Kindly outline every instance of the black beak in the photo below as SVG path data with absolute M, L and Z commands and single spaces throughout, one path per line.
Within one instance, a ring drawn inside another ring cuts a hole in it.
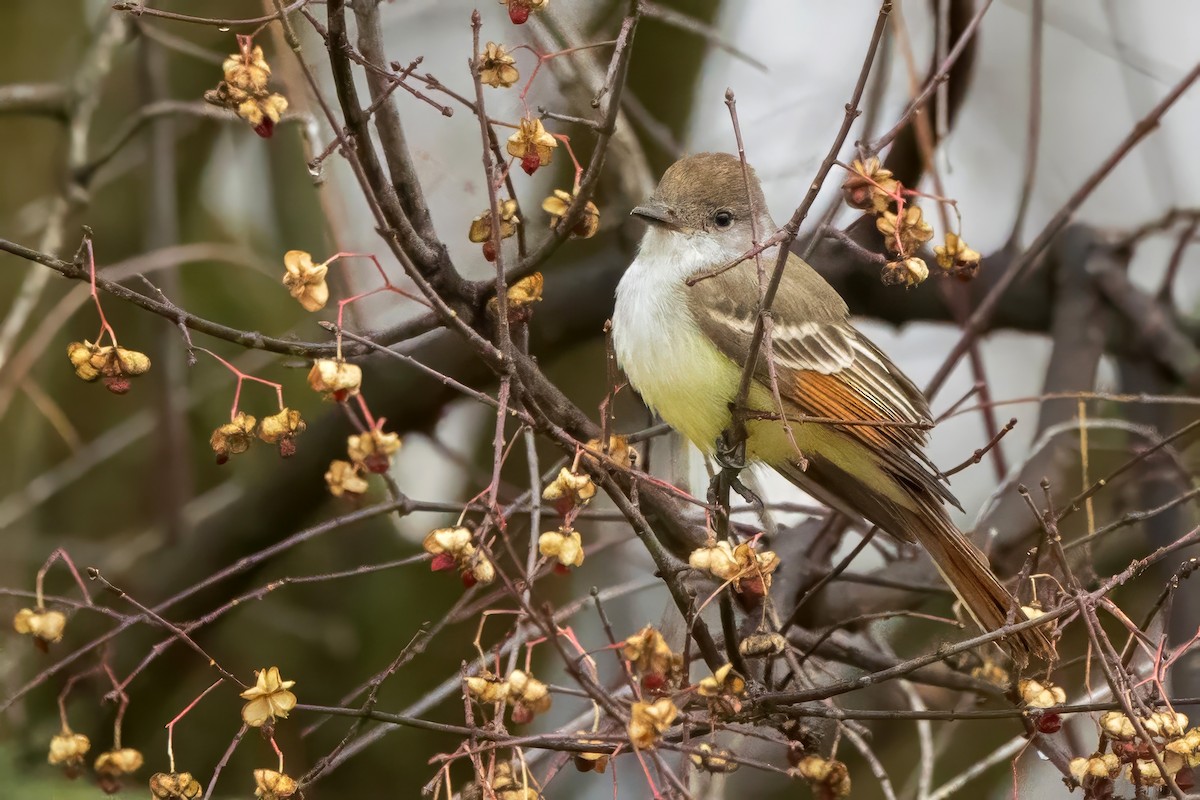
M 661 225 L 678 230 L 682 226 L 678 219 L 663 205 L 651 201 L 646 204 L 632 208 L 631 215 L 639 217 L 652 224 Z

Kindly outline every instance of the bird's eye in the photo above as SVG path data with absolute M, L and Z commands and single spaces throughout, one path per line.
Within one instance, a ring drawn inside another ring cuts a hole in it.
M 731 211 L 723 209 L 718 211 L 714 214 L 713 221 L 718 228 L 724 229 L 728 228 L 732 225 L 734 218 Z

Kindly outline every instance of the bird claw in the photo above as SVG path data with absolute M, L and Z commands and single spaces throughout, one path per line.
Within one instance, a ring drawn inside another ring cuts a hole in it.
M 744 500 L 756 509 L 762 510 L 763 506 L 762 500 L 741 481 L 739 476 L 741 471 L 746 468 L 745 447 L 744 440 L 733 445 L 724 434 L 716 443 L 714 458 L 721 469 L 710 484 L 708 492 L 709 503 L 715 506 L 720 505 L 725 494 L 722 490 L 722 483 L 735 492 Z

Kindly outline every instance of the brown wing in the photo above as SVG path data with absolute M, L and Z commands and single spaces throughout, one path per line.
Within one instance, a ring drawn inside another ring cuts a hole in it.
M 792 254 L 774 305 L 772 346 L 781 396 L 793 407 L 788 413 L 852 421 L 891 422 L 898 425 L 844 425 L 839 431 L 869 447 L 882 458 L 897 479 L 919 494 L 923 490 L 958 505 L 935 466 L 924 453 L 927 433 L 915 425 L 929 421 L 928 405 L 919 390 L 884 354 L 849 323 L 845 304 L 832 288 L 802 260 Z M 745 363 L 753 330 L 758 285 L 750 262 L 689 289 L 689 302 L 698 325 L 726 355 L 739 364 Z M 756 377 L 765 385 L 769 380 L 765 358 L 761 358 Z

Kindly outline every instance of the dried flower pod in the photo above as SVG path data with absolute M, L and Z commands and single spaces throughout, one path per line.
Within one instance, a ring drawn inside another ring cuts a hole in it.
M 289 250 L 284 254 L 285 272 L 281 283 L 288 288 L 292 297 L 296 298 L 307 311 L 314 312 L 324 307 L 329 298 L 329 288 L 326 282 L 328 263 L 314 264 L 310 253 L 300 250 Z
M 1157 710 L 1141 720 L 1144 728 L 1150 735 L 1165 738 L 1172 738 L 1182 736 L 1188 725 L 1189 720 L 1186 714 L 1165 710 Z
M 64 725 L 60 733 L 52 737 L 49 746 L 47 760 L 50 765 L 61 766 L 68 777 L 73 778 L 78 775 L 82 767 L 85 756 L 90 749 L 90 740 L 86 735 L 75 733 Z
M 511 285 L 506 291 L 508 320 L 512 323 L 526 323 L 532 318 L 532 304 L 542 301 L 542 293 L 544 282 L 544 278 L 541 272 L 535 272 Z M 493 315 L 498 314 L 498 305 L 496 296 L 488 299 L 487 310 Z
M 317 359 L 306 378 L 310 388 L 327 398 L 341 402 L 359 393 L 362 382 L 362 372 L 360 367 L 342 360 L 328 359 Z
M 944 244 L 933 247 L 938 266 L 945 271 L 951 271 L 958 275 L 962 276 L 968 273 L 971 277 L 977 272 L 981 259 L 981 254 L 972 249 L 956 234 L 947 231 Z
M 692 568 L 709 573 L 720 580 L 725 581 L 732 579 L 738 572 L 738 563 L 733 554 L 733 546 L 727 541 L 721 541 L 711 541 L 706 545 L 691 552 L 689 556 L 689 564 Z
M 230 422 L 222 424 L 215 429 L 210 438 L 210 446 L 216 455 L 218 464 L 223 464 L 227 462 L 230 456 L 246 452 L 255 438 L 256 418 L 243 412 L 239 412 Z
M 502 45 L 490 41 L 486 43 L 484 51 L 479 54 L 477 60 L 480 79 L 482 84 L 497 88 L 509 88 L 518 81 L 520 76 L 518 70 L 514 67 L 515 60 Z
M 746 684 L 744 677 L 733 668 L 732 664 L 728 663 L 717 669 L 712 675 L 701 680 L 697 690 L 700 695 L 706 697 L 714 697 L 720 695 L 727 695 L 740 696 L 745 692 Z
M 1040 681 L 1029 679 L 1024 679 L 1018 682 L 1018 693 L 1023 703 L 1032 708 L 1047 708 L 1058 705 L 1066 703 L 1066 691 L 1048 681 Z
M 543 500 L 552 501 L 566 500 L 573 505 L 585 505 L 596 495 L 596 488 L 590 476 L 585 473 L 576 474 L 567 467 L 563 467 L 554 481 L 547 485 L 542 494 Z
M 605 751 L 584 751 L 575 753 L 573 759 L 575 768 L 580 772 L 588 772 L 605 773 L 611 754 Z M 604 746 L 604 743 L 598 740 L 581 739 L 579 743 L 589 745 Z
M 555 189 L 550 197 L 545 198 L 542 203 L 542 209 L 551 216 L 550 227 L 557 232 L 559 226 L 575 199 L 574 194 L 561 190 Z M 599 209 L 590 199 L 586 204 L 580 218 L 571 229 L 570 234 L 571 238 L 590 238 L 596 234 L 599 228 L 600 220 Z
M 1121 763 L 1118 757 L 1112 753 L 1097 753 L 1088 758 L 1076 758 L 1071 761 L 1069 767 L 1071 774 L 1080 781 L 1087 777 L 1098 778 L 1116 778 L 1119 774 L 1121 767 Z
M 249 93 L 260 93 L 266 91 L 271 72 L 271 68 L 266 60 L 261 46 L 255 45 L 227 57 L 222 65 L 225 81 L 234 87 Z
M 534 272 L 508 287 L 506 295 L 510 308 L 527 306 L 542 300 L 544 278 L 541 272 Z
M 90 363 L 99 348 L 87 340 L 80 342 L 72 342 L 68 345 L 67 352 L 69 360 L 75 370 L 77 376 L 84 381 L 91 382 L 100 377 L 100 371 Z
M 384 432 L 379 429 L 372 429 L 364 433 L 348 436 L 348 456 L 353 463 L 362 467 L 368 471 L 379 474 L 387 472 L 392 462 L 392 456 L 401 448 L 401 440 L 398 434 Z
M 130 774 L 140 769 L 144 762 L 144 758 L 141 752 L 133 748 L 122 748 L 114 750 L 110 750 L 100 754 L 95 761 L 94 768 L 98 773 L 116 776 L 120 776 Z
M 919 284 L 928 278 L 929 270 L 924 260 L 916 256 L 911 256 L 900 260 L 888 262 L 882 270 L 881 279 L 885 285 L 898 285 L 910 288 Z
M 350 462 L 342 460 L 333 460 L 324 476 L 329 492 L 335 497 L 348 496 L 352 498 L 361 496 L 369 490 L 369 483 L 363 475 L 359 466 Z
M 760 631 L 745 638 L 739 644 L 739 653 L 748 658 L 761 658 L 778 655 L 786 649 L 788 640 L 777 632 Z
M 843 198 L 851 207 L 880 213 L 888 209 L 900 187 L 900 183 L 893 176 L 892 171 L 882 168 L 879 158 L 871 157 L 865 161 L 855 160 L 851 166 L 851 172 L 842 185 Z
M 255 769 L 253 773 L 256 786 L 255 797 L 264 800 L 281 800 L 292 797 L 298 790 L 297 781 L 284 773 L 266 769 Z
M 258 435 L 262 441 L 272 444 L 276 444 L 282 457 L 289 457 L 295 454 L 295 437 L 304 432 L 307 426 L 299 411 L 284 407 L 276 414 L 264 417 L 259 424 Z
M 656 689 L 682 676 L 682 656 L 671 649 L 660 632 L 652 626 L 647 626 L 623 642 L 622 654 L 643 677 L 643 686 L 649 678 L 649 688 Z
M 984 663 L 973 668 L 971 672 L 972 677 L 989 682 L 999 687 L 1007 687 L 1011 680 L 1010 672 L 992 660 L 988 659 Z
M 1108 737 L 1122 741 L 1131 741 L 1138 735 L 1131 721 L 1123 712 L 1111 711 L 1102 714 L 1099 721 L 1102 729 Z
M 464 679 L 469 696 L 482 703 L 489 704 L 508 700 L 512 685 L 508 682 L 488 673 L 477 676 L 470 676 Z
M 510 155 L 521 160 L 521 168 L 530 176 L 540 167 L 550 164 L 554 150 L 558 145 L 557 140 L 545 130 L 540 120 L 532 117 L 523 117 L 519 122 L 517 131 L 512 134 L 507 141 L 506 149 Z
M 828 759 L 815 755 L 810 755 L 803 758 L 795 768 L 797 773 L 809 782 L 816 798 L 840 798 L 850 796 L 851 782 L 847 767 L 844 763 L 834 759 Z
M 533 781 L 527 770 L 521 769 L 519 776 L 510 763 L 497 763 L 494 769 L 490 787 L 491 793 L 481 792 L 481 797 L 490 799 L 491 795 L 495 796 L 496 800 L 541 800 L 541 796 L 535 788 Z
M 663 733 L 670 728 L 679 711 L 670 698 L 662 697 L 652 703 L 638 701 L 632 704 L 628 733 L 633 746 L 638 749 L 648 749 L 654 747 Z
M 514 236 L 521 221 L 517 214 L 518 204 L 515 199 L 507 199 L 499 202 L 498 209 L 500 221 L 500 238 L 505 239 Z M 492 214 L 490 209 L 487 209 L 473 219 L 469 227 L 468 240 L 474 243 L 486 243 L 492 240 Z
M 584 446 L 584 457 L 588 463 L 598 466 L 610 462 L 615 462 L 620 468 L 631 469 L 636 466 L 639 456 L 637 451 L 629 442 L 627 437 L 614 434 L 609 436 L 607 447 L 603 446 L 599 439 L 591 439 Z M 590 454 L 607 455 L 608 462 Z
M 922 209 L 916 205 L 908 205 L 900 215 L 890 211 L 882 212 L 876 220 L 876 227 L 884 237 L 885 247 L 891 252 L 907 256 L 913 253 L 932 238 L 933 232 L 932 228 L 924 218 Z
M 512 714 L 514 723 L 523 724 L 528 722 L 537 714 L 546 712 L 553 704 L 547 685 L 529 674 L 521 670 L 514 670 L 508 677 L 510 688 L 510 697 L 514 703 Z
M 734 548 L 733 555 L 739 566 L 738 574 L 733 581 L 734 590 L 747 597 L 764 597 L 770 589 L 772 580 L 771 575 L 778 567 L 780 563 L 778 556 L 771 550 L 755 551 L 750 542 L 744 542 Z
M 119 368 L 116 374 L 131 376 L 139 376 L 149 371 L 151 364 L 150 360 L 144 353 L 120 347 L 115 347 L 117 367 Z
M 151 368 L 151 361 L 144 353 L 110 345 L 100 346 L 86 340 L 82 342 L 73 342 L 68 345 L 67 351 L 68 357 L 78 377 L 89 382 L 103 376 L 107 387 L 116 393 L 120 394 L 129 388 L 125 378 L 141 376 Z
M 466 588 L 470 588 L 477 584 L 489 584 L 495 579 L 495 570 L 492 563 L 483 552 L 475 552 L 464 565 L 462 576 L 463 583 Z
M 1153 759 L 1135 759 L 1127 768 L 1127 777 L 1132 783 L 1148 786 L 1166 786 L 1166 779 Z M 1176 753 L 1167 751 L 1160 754 L 1167 774 L 1173 776 L 1186 766 L 1183 757 Z
M 555 559 L 561 567 L 579 567 L 583 562 L 585 556 L 579 532 L 572 529 L 560 529 L 542 533 L 539 537 L 538 543 L 539 553 L 545 557 Z
M 224 78 L 215 88 L 204 92 L 204 101 L 233 111 L 254 127 L 256 133 L 265 138 L 270 137 L 276 124 L 288 107 L 288 101 L 282 95 L 270 92 L 268 85 L 271 70 L 259 46 L 249 44 L 248 40 L 238 37 L 243 43 L 241 51 L 230 55 L 223 63 Z
M 121 790 L 121 779 L 135 772 L 142 767 L 144 760 L 142 753 L 134 748 L 121 748 L 104 752 L 99 755 L 94 763 L 94 768 L 101 788 L 108 794 L 113 794 Z
M 195 780 L 191 774 L 186 772 L 180 773 L 156 773 L 149 779 L 149 787 L 154 800 L 194 800 L 203 794 L 203 788 L 199 782 Z
M 461 526 L 434 529 L 423 539 L 423 547 L 425 551 L 433 555 L 447 553 L 456 557 L 461 553 L 467 552 L 474 553 L 472 542 L 473 535 L 471 529 Z
M 727 774 L 736 771 L 740 766 L 738 762 L 734 760 L 734 755 L 730 750 L 723 748 L 715 748 L 707 743 L 701 743 L 697 748 L 697 752 L 690 754 L 690 759 L 697 768 L 716 774 Z
M 1188 767 L 1195 767 L 1200 766 L 1200 728 L 1192 728 L 1180 736 L 1167 742 L 1164 747 L 1165 750 L 1182 755 Z
M 260 727 L 269 720 L 280 718 L 286 718 L 297 702 L 295 694 L 289 691 L 296 681 L 282 680 L 278 667 L 273 666 L 256 671 L 256 685 L 242 692 L 239 696 L 249 701 L 243 708 L 241 714 L 246 724 L 252 727 Z
M 13 619 L 14 630 L 19 634 L 32 636 L 39 643 L 45 645 L 61 641 L 65 629 L 66 617 L 62 612 L 40 608 L 35 609 L 23 608 L 17 612 Z

